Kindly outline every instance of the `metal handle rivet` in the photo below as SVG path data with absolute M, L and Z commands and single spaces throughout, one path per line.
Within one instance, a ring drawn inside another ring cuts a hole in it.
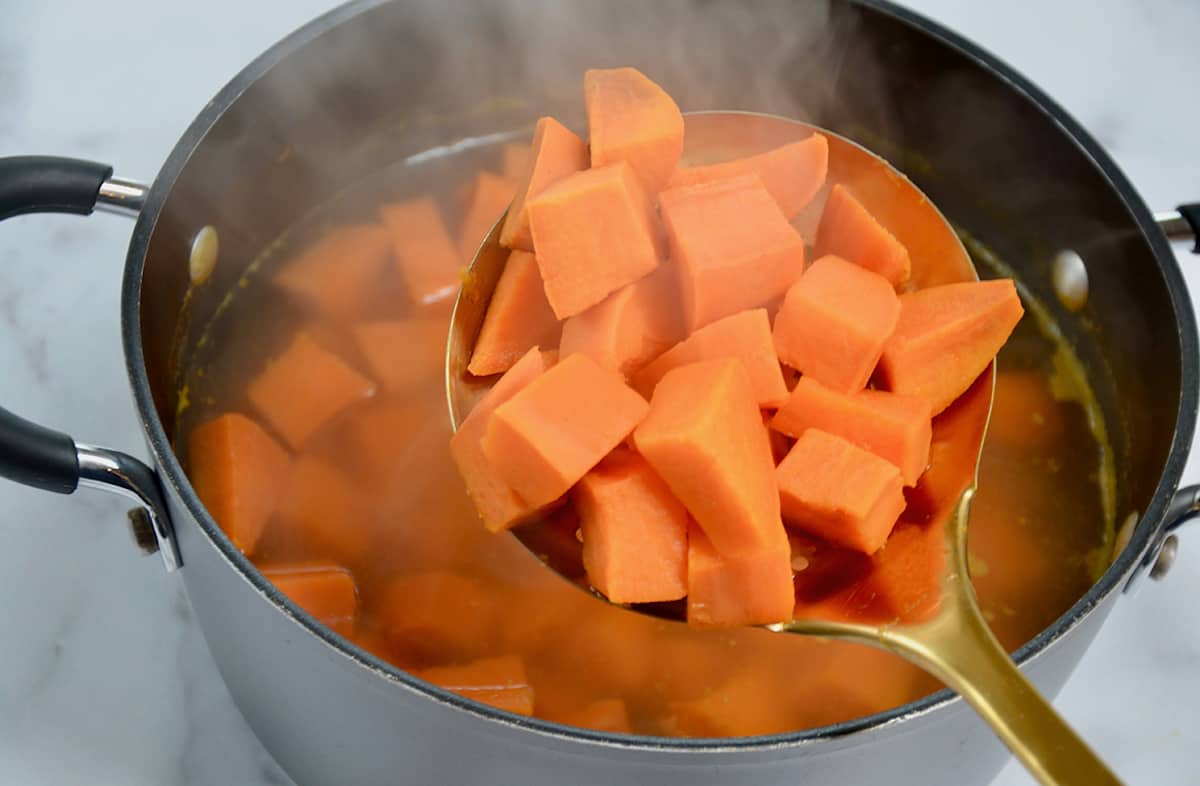
M 134 541 L 141 552 L 145 555 L 157 553 L 159 549 L 158 541 L 154 529 L 153 523 L 147 511 L 141 507 L 128 510 L 127 514 L 130 526 L 130 531 Z
M 1178 537 L 1172 534 L 1165 539 L 1156 559 L 1149 573 L 1150 577 L 1155 580 L 1161 580 L 1167 575 L 1174 563 L 1178 552 Z
M 1072 250 L 1066 249 L 1059 252 L 1055 257 L 1052 264 L 1052 282 L 1055 293 L 1062 304 L 1071 311 L 1078 311 L 1086 305 L 1089 292 L 1089 281 L 1086 266 L 1079 254 Z
M 189 257 L 189 276 L 193 286 L 198 286 L 204 283 L 212 273 L 218 258 L 219 250 L 219 241 L 216 228 L 212 224 L 202 228 L 195 236 L 193 240 Z

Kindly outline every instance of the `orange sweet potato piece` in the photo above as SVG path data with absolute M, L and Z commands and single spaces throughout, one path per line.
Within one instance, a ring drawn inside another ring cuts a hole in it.
M 810 428 L 802 434 L 777 470 L 783 516 L 791 525 L 836 544 L 868 554 L 874 553 L 883 545 L 905 506 L 899 470 L 895 466 L 841 438 L 815 428 Z
M 660 194 L 660 204 L 670 246 L 671 259 L 679 266 L 685 322 L 691 331 L 724 317 L 749 309 L 762 307 L 781 296 L 801 277 L 805 263 L 804 241 L 755 174 L 732 179 L 671 189 Z
M 491 416 L 495 409 L 540 376 L 550 365 L 547 356 L 536 349 L 531 349 L 507 371 L 469 413 L 450 440 L 451 455 L 465 483 L 467 491 L 488 531 L 497 532 L 507 529 L 536 512 L 538 506 L 528 504 L 502 479 L 484 453 L 482 444 Z
M 896 325 L 900 310 L 899 300 L 890 284 L 880 276 L 839 258 L 826 256 L 818 259 L 788 292 L 774 324 L 775 346 L 781 361 L 838 392 L 853 393 L 863 389 L 877 364 L 885 343 Z
M 1008 371 L 1000 369 L 997 374 L 988 435 L 988 439 L 1027 450 L 1045 449 L 1062 441 L 1065 428 L 1063 408 L 1065 404 L 1054 398 L 1046 375 L 1033 371 Z
M 369 322 L 356 325 L 352 330 L 354 341 L 367 363 L 370 373 L 384 388 L 394 392 L 412 391 L 437 381 L 443 371 L 449 327 L 444 317 L 426 317 L 402 320 Z
M 353 577 L 349 571 L 339 566 L 324 564 L 306 564 L 300 565 L 265 567 L 263 573 L 279 590 L 321 623 L 343 636 L 350 636 L 354 630 L 358 607 L 357 591 Z
M 497 596 L 498 587 L 479 578 L 442 570 L 427 570 L 392 578 L 371 598 L 376 623 L 382 636 L 406 664 L 422 665 L 453 660 L 467 660 L 484 656 L 494 645 L 494 633 L 504 607 Z
M 194 427 L 188 439 L 189 477 L 198 496 L 237 548 L 246 554 L 253 554 L 286 480 L 290 459 L 288 453 L 255 422 L 239 413 L 226 413 Z
M 772 428 L 794 437 L 800 437 L 808 428 L 816 428 L 840 437 L 885 459 L 899 468 L 906 486 L 913 486 L 928 465 L 932 432 L 930 408 L 925 399 L 867 389 L 853 394 L 843 394 L 829 389 L 811 377 L 802 377 L 772 421 Z
M 810 203 L 825 182 L 828 166 L 828 140 L 818 132 L 801 141 L 794 142 L 754 156 L 710 165 L 678 168 L 672 176 L 668 188 L 717 182 L 752 173 L 757 175 L 766 189 L 776 201 L 787 219 L 792 220 Z
M 633 733 L 625 701 L 619 698 L 610 698 L 595 701 L 572 711 L 560 713 L 554 720 L 562 724 L 600 731 L 628 734 Z
M 748 374 L 740 361 L 725 359 L 691 364 L 668 371 L 655 389 L 648 415 L 634 433 L 635 446 L 689 511 L 721 554 L 757 553 L 776 546 L 783 534 L 774 462 Z
M 430 197 L 421 197 L 402 202 L 386 204 L 379 208 L 381 221 L 391 234 L 393 252 L 411 302 L 418 305 L 436 303 L 452 299 L 459 290 L 462 262 L 435 201 Z
M 543 117 L 538 120 L 534 134 L 531 152 L 527 151 L 527 159 L 516 180 L 515 196 L 501 231 L 500 242 L 504 247 L 534 251 L 526 202 L 539 194 L 552 184 L 566 176 L 589 167 L 589 154 L 587 145 L 575 134 L 552 117 Z
M 688 534 L 688 596 L 687 619 L 689 625 L 696 627 L 732 627 L 767 624 L 791 620 L 795 601 L 792 579 L 791 550 L 786 536 L 780 528 L 774 542 L 759 549 L 729 554 L 719 554 L 709 539 L 699 527 L 693 527 Z
M 870 592 L 876 593 L 895 618 L 907 622 L 921 622 L 937 611 L 941 601 L 941 580 L 945 570 L 945 520 L 926 524 L 900 522 L 888 538 L 886 547 L 874 555 L 871 573 L 866 583 Z
M 335 319 L 342 319 L 361 312 L 371 300 L 387 267 L 392 251 L 391 237 L 383 227 L 375 224 L 359 224 L 336 228 L 325 235 L 311 247 L 288 262 L 272 279 L 275 285 L 307 306 Z
M 649 275 L 612 293 L 604 300 L 563 323 L 560 352 L 564 357 L 579 352 L 587 355 L 603 367 L 616 370 L 628 377 L 683 337 L 683 328 L 679 306 L 678 283 L 672 268 L 665 263 Z
M 497 283 L 467 369 L 474 375 L 485 376 L 506 371 L 530 349 L 535 347 L 548 350 L 558 347 L 562 327 L 546 299 L 542 281 L 534 254 L 518 250 L 512 252 Z
M 289 346 L 249 383 L 247 390 L 248 400 L 259 415 L 294 449 L 299 449 L 314 432 L 355 402 L 374 395 L 375 384 L 347 365 L 336 355 L 321 347 L 308 332 L 301 330 Z
M 814 247 L 814 255 L 818 257 L 828 255 L 838 256 L 882 276 L 894 286 L 898 286 L 908 280 L 911 273 L 911 264 L 907 249 L 884 227 L 873 217 L 845 186 L 838 184 L 833 186 L 822 214 Z
M 499 477 L 530 505 L 543 506 L 562 496 L 608 453 L 625 439 L 646 414 L 648 406 L 645 400 L 625 384 L 619 374 L 602 368 L 583 354 L 575 354 L 563 359 L 494 410 L 489 421 L 483 441 L 483 452 Z
M 634 378 L 635 388 L 649 397 L 660 379 L 671 369 L 694 362 L 727 358 L 736 359 L 743 363 L 749 375 L 757 403 L 762 407 L 776 407 L 786 400 L 788 393 L 775 351 L 769 318 L 765 309 L 758 308 L 738 313 L 715 321 L 695 331 L 692 335 L 645 366 Z
M 583 540 L 583 560 L 590 583 L 613 603 L 639 603 L 675 600 L 687 595 L 687 511 L 644 459 L 631 451 L 619 448 L 581 479 L 571 497 L 579 514 Z
M 511 183 L 503 178 L 488 171 L 482 171 L 477 174 L 460 226 L 457 246 L 459 258 L 464 266 L 470 264 L 483 240 L 509 207 L 514 195 Z
M 588 69 L 584 76 L 584 89 L 590 144 L 591 167 L 599 167 L 619 161 L 627 161 L 644 185 L 653 193 L 662 189 L 671 177 L 682 153 L 684 136 L 684 120 L 676 103 L 662 88 L 636 69 L 627 67 L 610 69 Z
M 652 272 L 659 264 L 659 231 L 651 202 L 626 163 L 620 163 L 574 173 L 559 180 L 525 204 L 547 298 L 557 317 L 563 319 L 579 313 L 601 301 L 612 292 Z
M 796 702 L 780 696 L 788 686 L 782 685 L 778 674 L 771 670 L 744 667 L 731 677 L 716 686 L 710 686 L 701 696 L 683 701 L 671 701 L 670 706 L 672 715 L 667 728 L 675 733 L 693 737 L 736 737 L 787 733 L 796 729 Z
M 278 505 L 278 524 L 282 540 L 298 544 L 302 553 L 309 558 L 332 559 L 340 563 L 354 566 L 367 552 L 371 545 L 374 523 L 360 491 L 343 471 L 320 459 L 302 454 L 294 461 Z
M 1024 313 L 1018 294 L 1010 278 L 989 281 L 954 283 L 905 294 L 900 297 L 899 319 L 893 333 L 884 345 L 880 365 L 880 377 L 887 389 L 901 394 L 921 396 L 930 402 L 934 414 L 939 413 L 963 393 L 986 368 L 1004 344 Z
M 434 667 L 417 672 L 416 676 L 469 699 L 516 714 L 529 716 L 533 714 L 535 694 L 526 675 L 524 662 L 514 654 L 477 660 L 464 665 Z

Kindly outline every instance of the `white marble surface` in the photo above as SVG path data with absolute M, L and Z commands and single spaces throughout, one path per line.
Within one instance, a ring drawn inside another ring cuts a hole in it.
M 0 785 L 281 784 L 289 781 L 248 732 L 216 673 L 175 578 L 165 576 L 158 560 L 137 557 L 124 528 L 123 504 L 89 493 L 63 499 L 0 482 Z M 149 179 L 200 106 L 254 54 L 327 6 L 322 0 L 209 0 L 203 3 L 160 3 L 144 0 L 80 3 L 68 0 L 0 0 L 0 154 L 44 152 L 109 160 L 126 176 Z M 1200 198 L 1200 48 L 1200 5 L 1194 0 L 1008 0 L 914 0 L 909 4 L 976 39 L 1034 79 L 1096 134 L 1155 208 Z M 140 450 L 140 437 L 122 367 L 117 316 L 119 275 L 131 225 L 106 215 L 86 221 L 67 217 L 23 217 L 0 227 L 0 404 L 94 442 Z M 1170 579 L 1123 599 L 1057 704 L 1129 783 L 1167 785 L 1200 783 L 1200 632 L 1194 598 L 1200 597 L 1200 549 L 1190 535 Z M 996 783 L 1009 786 L 1029 780 L 1012 764 Z M 1200 261 L 1180 255 L 1196 292 Z M 1200 480 L 1200 465 L 1193 462 L 1185 479 Z

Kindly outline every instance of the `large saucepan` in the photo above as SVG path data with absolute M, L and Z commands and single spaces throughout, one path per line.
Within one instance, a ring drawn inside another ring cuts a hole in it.
M 142 503 L 131 518 L 144 543 L 182 573 L 195 614 L 237 705 L 270 752 L 297 781 L 310 784 L 457 783 L 527 784 L 817 784 L 887 782 L 958 785 L 989 780 L 1003 763 L 1003 748 L 961 702 L 944 692 L 887 713 L 832 727 L 773 737 L 712 741 L 615 736 L 510 718 L 417 681 L 327 631 L 275 590 L 230 543 L 196 496 L 172 450 L 179 368 L 224 291 L 241 275 L 235 264 L 218 264 L 215 284 L 188 296 L 189 245 L 202 225 L 216 226 L 224 260 L 249 260 L 299 215 L 387 163 L 456 138 L 529 125 L 542 112 L 577 121 L 579 75 L 585 67 L 631 64 L 655 76 L 685 109 L 748 109 L 806 118 L 860 141 L 896 161 L 953 221 L 1008 262 L 1050 303 L 1051 257 L 1065 247 L 1082 254 L 1092 283 L 1089 305 L 1081 315 L 1056 314 L 1087 366 L 1108 422 L 1118 468 L 1118 512 L 1138 514 L 1131 537 L 1100 581 L 1066 614 L 1016 655 L 1037 684 L 1054 694 L 1077 663 L 1124 588 L 1156 561 L 1172 529 L 1198 510 L 1196 489 L 1175 491 L 1193 434 L 1197 403 L 1197 335 L 1191 306 L 1166 237 L 1140 198 L 1096 142 L 1037 88 L 968 42 L 921 18 L 877 0 L 833 4 L 760 0 L 749 5 L 691 0 L 587 2 L 583 0 L 354 2 L 309 24 L 254 61 L 203 109 L 148 189 L 115 179 L 109 167 L 56 159 L 0 160 L 0 217 L 37 210 L 86 213 L 105 207 L 137 216 L 125 268 L 121 317 L 128 372 L 155 466 L 34 426 L 0 410 L 0 475 L 65 494 L 87 484 L 122 491 Z

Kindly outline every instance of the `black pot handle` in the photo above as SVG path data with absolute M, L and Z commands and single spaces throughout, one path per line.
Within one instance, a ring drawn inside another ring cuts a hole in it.
M 160 551 L 169 569 L 178 567 L 180 563 L 163 496 L 154 471 L 132 456 L 116 451 L 79 444 L 68 435 L 31 422 L 0 407 L 0 476 L 32 487 L 70 495 L 81 485 L 99 488 L 134 499 L 143 506 L 130 514 L 136 539 L 145 551 Z M 77 159 L 42 156 L 0 157 L 0 220 L 27 213 L 63 213 L 89 215 L 102 203 L 122 212 L 136 211 L 145 188 L 112 177 L 113 167 Z
M 1155 216 L 1160 227 L 1170 240 L 1179 240 L 1194 239 L 1193 254 L 1200 254 L 1200 203 L 1191 203 L 1178 206 L 1175 211 Z

